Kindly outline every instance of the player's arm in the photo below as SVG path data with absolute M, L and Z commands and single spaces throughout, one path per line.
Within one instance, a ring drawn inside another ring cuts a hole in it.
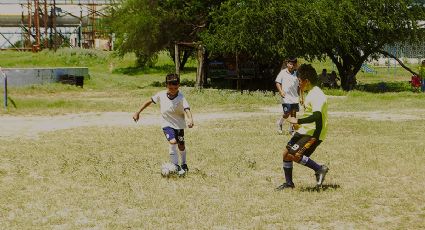
M 190 112 L 190 108 L 185 108 L 184 111 L 186 115 L 186 121 L 189 128 L 192 128 L 194 125 L 191 110 Z
M 322 120 L 322 113 L 319 111 L 314 111 L 312 115 L 309 116 L 304 118 L 298 119 L 294 117 L 290 117 L 286 120 L 289 122 L 293 124 L 301 124 L 317 122 L 321 122 Z
M 277 89 L 279 93 L 282 97 L 285 97 L 285 93 L 283 91 L 281 83 L 277 82 L 275 84 Z
M 143 110 L 153 103 L 152 99 L 145 101 L 137 112 L 135 112 L 135 114 L 133 115 L 133 119 L 136 123 L 139 120 L 140 114 Z
M 298 119 L 294 117 L 290 117 L 286 120 L 293 124 L 299 124 L 312 123 L 314 122 L 316 126 L 316 128 L 312 136 L 318 138 L 322 129 L 322 113 L 319 111 L 314 111 L 313 114 L 307 117 L 300 119 Z

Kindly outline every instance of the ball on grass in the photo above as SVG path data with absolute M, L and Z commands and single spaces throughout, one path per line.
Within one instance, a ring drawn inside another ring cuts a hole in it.
M 176 165 L 172 164 L 173 163 L 165 162 L 167 163 L 163 163 L 161 167 L 161 174 L 163 177 L 167 177 L 171 175 L 176 173 L 177 172 L 177 168 Z

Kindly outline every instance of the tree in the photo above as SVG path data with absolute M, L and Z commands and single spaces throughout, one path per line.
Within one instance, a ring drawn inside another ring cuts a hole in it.
M 407 41 L 414 42 L 423 38 L 423 29 L 419 29 L 419 22 L 425 18 L 423 5 L 409 0 L 337 0 L 333 1 L 323 0 L 289 0 L 285 1 L 273 0 L 266 1 L 254 0 L 229 0 L 213 13 L 213 21 L 210 25 L 208 32 L 203 35 L 208 48 L 220 52 L 246 52 L 259 57 L 273 59 L 290 55 L 294 55 L 311 60 L 315 58 L 322 59 L 328 56 L 336 66 L 340 76 L 343 89 L 349 90 L 353 80 L 364 62 L 369 58 L 376 58 L 378 54 L 383 53 L 383 46 Z
M 170 51 L 171 56 L 174 60 L 174 44 L 179 41 L 190 42 L 199 42 L 198 32 L 204 29 L 208 22 L 208 12 L 223 1 L 213 0 L 186 0 L 182 1 L 166 0 L 126 0 L 111 9 L 111 13 L 110 24 L 116 34 L 117 41 L 116 43 L 118 50 L 121 55 L 130 52 L 136 53 L 139 65 L 145 65 L 154 58 L 159 51 L 167 50 Z M 185 50 L 181 59 L 180 67 L 183 68 L 185 63 L 190 55 L 190 50 Z

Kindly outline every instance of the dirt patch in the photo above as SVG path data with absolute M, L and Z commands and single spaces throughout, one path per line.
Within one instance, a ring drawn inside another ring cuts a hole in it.
M 132 113 L 120 112 L 104 112 L 102 113 L 90 113 L 72 114 L 57 116 L 0 116 L 0 138 L 10 138 L 23 137 L 36 138 L 39 133 L 65 129 L 88 126 L 105 126 L 136 127 L 140 125 L 160 125 L 160 116 L 157 114 L 141 114 L 141 118 L 138 123 L 134 123 L 132 119 Z M 343 112 L 339 111 L 333 112 L 329 112 L 329 117 L 358 118 L 375 121 L 394 121 L 421 120 L 425 120 L 425 110 L 410 110 L 408 111 L 396 111 L 399 113 L 393 113 L 386 111 L 354 112 Z M 238 119 L 256 116 L 260 116 L 274 114 L 277 116 L 282 112 L 280 106 L 263 108 L 261 112 L 236 112 L 208 113 L 194 114 L 195 125 L 212 120 L 223 119 Z
M 396 121 L 419 120 L 425 120 L 425 110 L 419 109 L 414 110 L 398 110 L 396 114 L 392 111 L 374 111 L 356 112 L 334 111 L 329 111 L 329 117 L 357 118 L 374 121 Z M 271 107 L 267 108 L 262 109 L 269 112 L 278 113 L 282 113 L 282 109 L 279 107 Z
M 105 126 L 136 127 L 140 125 L 160 125 L 160 116 L 156 114 L 141 114 L 141 118 L 137 124 L 132 119 L 132 113 L 120 112 L 105 112 L 103 113 L 90 113 L 72 114 L 57 116 L 0 116 L 0 138 L 17 137 L 26 137 L 35 138 L 39 133 L 72 128 L 88 126 Z M 231 119 L 262 115 L 263 113 L 216 113 L 194 114 L 195 125 L 206 121 L 220 119 Z

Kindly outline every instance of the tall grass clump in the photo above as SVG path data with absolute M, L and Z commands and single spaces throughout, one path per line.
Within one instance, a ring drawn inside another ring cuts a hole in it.
M 111 58 L 111 54 L 107 52 L 98 50 L 90 49 L 67 48 L 63 48 L 56 51 L 46 50 L 41 51 L 41 55 L 46 56 L 53 59 L 59 59 L 61 64 L 73 66 L 82 66 L 80 65 L 90 66 L 98 64 L 103 64 L 108 62 Z

